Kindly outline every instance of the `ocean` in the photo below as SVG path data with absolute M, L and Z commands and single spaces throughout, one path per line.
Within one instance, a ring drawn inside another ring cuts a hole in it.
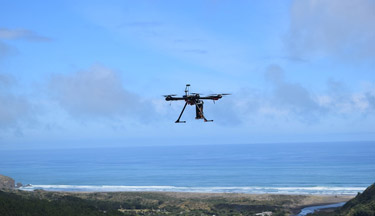
M 337 142 L 335 143 L 323 143 L 259 144 L 237 145 L 233 144 L 223 145 L 157 146 L 73 149 L 25 150 L 6 150 L 0 152 L 0 174 L 7 175 L 24 184 L 32 184 L 21 189 L 30 190 L 39 189 L 65 191 L 169 191 L 192 192 L 229 192 L 252 193 L 295 194 L 355 194 L 362 191 L 375 181 L 375 142 Z

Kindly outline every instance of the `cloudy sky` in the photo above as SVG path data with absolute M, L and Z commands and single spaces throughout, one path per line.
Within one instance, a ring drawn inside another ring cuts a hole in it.
M 194 1 L 4 1 L 0 1 L 0 149 L 15 148 L 50 148 L 149 145 L 224 144 L 237 143 L 350 141 L 375 140 L 375 0 L 237 1 L 204 0 Z M 167 103 L 161 95 L 168 94 L 183 94 L 185 83 L 190 83 L 192 91 L 204 94 L 219 93 L 233 93 L 214 104 L 209 101 L 205 103 L 205 116 L 215 120 L 211 123 L 195 120 L 193 107 L 188 107 L 182 118 L 187 124 L 174 124 L 183 106 L 183 102 Z

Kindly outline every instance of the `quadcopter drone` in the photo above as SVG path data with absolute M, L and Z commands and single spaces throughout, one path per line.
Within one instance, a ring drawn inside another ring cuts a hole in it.
M 213 100 L 213 102 L 220 99 L 225 95 L 231 95 L 226 93 L 218 94 L 214 94 L 203 97 L 198 93 L 189 93 L 189 90 L 190 84 L 186 84 L 185 93 L 186 94 L 181 97 L 174 97 L 177 95 L 173 94 L 169 95 L 164 95 L 166 101 L 175 101 L 184 100 L 185 104 L 178 118 L 175 122 L 176 123 L 186 123 L 186 121 L 180 121 L 180 119 L 187 105 L 195 105 L 196 109 L 196 115 L 195 119 L 204 119 L 205 122 L 211 122 L 214 120 L 207 120 L 204 115 L 203 112 L 203 104 L 204 104 L 203 100 Z

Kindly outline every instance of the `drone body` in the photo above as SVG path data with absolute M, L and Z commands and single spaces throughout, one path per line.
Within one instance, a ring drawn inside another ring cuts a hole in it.
M 204 104 L 203 100 L 211 100 L 215 101 L 220 99 L 225 95 L 230 95 L 228 94 L 216 94 L 203 97 L 199 95 L 201 94 L 195 93 L 191 93 L 190 95 L 189 90 L 190 84 L 186 84 L 185 93 L 186 94 L 181 97 L 174 97 L 177 96 L 173 94 L 171 95 L 164 95 L 166 101 L 185 101 L 185 104 L 178 118 L 175 123 L 186 123 L 186 121 L 180 121 L 180 119 L 187 105 L 195 105 L 196 109 L 196 115 L 195 119 L 204 119 L 205 122 L 211 122 L 214 120 L 207 120 L 204 115 L 203 112 L 203 104 Z

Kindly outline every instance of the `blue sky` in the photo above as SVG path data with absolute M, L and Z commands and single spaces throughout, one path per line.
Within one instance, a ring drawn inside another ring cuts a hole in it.
M 375 0 L 352 0 L 259 1 L 57 1 L 49 3 L 44 1 L 1 1 L 0 22 L 0 148 L 48 148 L 149 145 L 222 144 L 240 143 L 350 141 L 375 140 Z M 216 120 L 211 124 L 195 120 L 193 107 L 188 107 L 182 118 L 188 124 L 174 124 L 184 103 L 167 103 L 161 95 L 174 93 L 182 95 L 186 83 L 191 83 L 191 91 L 209 94 L 225 92 L 233 94 L 215 103 L 205 102 L 205 117 Z

